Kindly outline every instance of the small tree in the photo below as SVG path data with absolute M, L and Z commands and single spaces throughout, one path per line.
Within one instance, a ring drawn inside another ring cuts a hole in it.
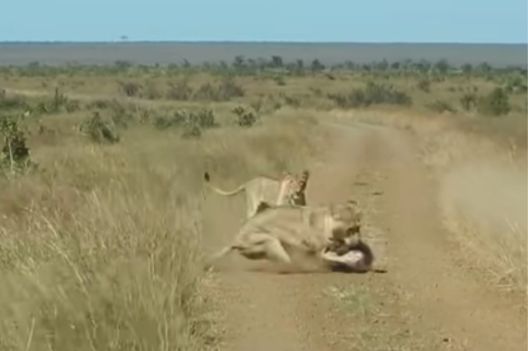
M 464 74 L 468 75 L 472 73 L 473 67 L 471 64 L 467 63 L 463 65 L 461 66 L 463 67 L 461 67 Z
M 112 121 L 108 119 L 103 119 L 97 110 L 91 117 L 83 121 L 80 127 L 81 132 L 86 133 L 94 142 L 99 143 L 115 143 L 119 142 L 120 138 Z
M 437 72 L 441 74 L 446 74 L 449 69 L 449 64 L 447 60 L 446 59 L 442 59 L 435 63 L 434 67 Z
M 0 167 L 9 169 L 12 173 L 26 169 L 28 166 L 32 165 L 30 158 L 29 149 L 26 144 L 26 131 L 21 126 L 16 118 L 4 116 L 0 118 L 0 133 L 3 137 L 3 146 L 1 152 L 0 163 Z
M 476 71 L 477 71 L 481 74 L 486 74 L 490 73 L 491 69 L 491 66 L 486 62 L 482 62 L 476 67 Z
M 325 67 L 318 59 L 314 59 L 311 64 L 311 70 L 314 72 L 318 72 L 324 70 Z
M 244 56 L 240 55 L 239 55 L 235 56 L 232 66 L 234 66 L 232 67 L 238 70 L 244 68 L 245 64 L 245 60 Z
M 272 55 L 272 60 L 271 64 L 273 68 L 274 67 L 278 68 L 283 66 L 283 61 L 281 56 L 274 55 L 273 57 Z

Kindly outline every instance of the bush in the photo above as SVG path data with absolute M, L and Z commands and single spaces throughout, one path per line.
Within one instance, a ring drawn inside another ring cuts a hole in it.
M 381 104 L 386 103 L 386 104 L 409 105 L 411 102 L 411 98 L 405 93 L 401 91 L 396 90 L 392 85 L 386 85 L 369 82 L 365 90 L 365 93 L 368 104 Z
M 80 127 L 81 132 L 87 134 L 94 142 L 101 143 L 115 143 L 119 142 L 120 138 L 117 132 L 114 124 L 111 119 L 103 119 L 97 110 L 91 117 L 83 121 Z
M 183 135 L 195 137 L 201 135 L 201 130 L 215 127 L 218 125 L 216 122 L 213 110 L 203 109 L 195 112 L 182 110 L 177 111 L 171 116 L 159 116 L 154 121 L 154 126 L 158 129 L 162 130 L 174 127 L 183 127 Z
M 187 120 L 187 113 L 184 111 L 177 111 L 171 116 L 160 116 L 155 119 L 154 124 L 156 128 L 162 130 L 167 129 L 171 127 L 179 127 L 185 124 Z
M 244 91 L 242 87 L 236 84 L 236 82 L 232 78 L 228 77 L 223 79 L 220 84 L 218 88 L 218 94 L 221 100 L 225 100 L 223 101 L 229 100 L 236 97 L 240 97 L 244 96 Z
M 355 89 L 346 95 L 339 94 L 327 95 L 331 100 L 335 101 L 338 106 L 344 108 L 349 108 L 366 107 L 372 105 L 379 104 L 410 105 L 412 102 L 411 98 L 406 93 L 397 90 L 391 85 L 378 84 L 370 81 L 364 89 Z
M 121 90 L 126 96 L 130 97 L 134 97 L 138 96 L 142 88 L 140 84 L 135 82 L 129 82 L 118 82 L 119 86 Z
M 51 111 L 54 112 L 59 112 L 61 109 L 61 107 L 66 105 L 68 101 L 67 97 L 61 92 L 60 92 L 59 88 L 55 88 L 54 94 L 51 105 Z
M 480 114 L 491 116 L 498 116 L 506 114 L 511 110 L 511 108 L 508 96 L 505 91 L 501 88 L 495 88 L 492 92 L 485 96 L 480 98 L 478 102 L 478 110 Z
M 431 92 L 430 91 L 431 82 L 427 79 L 422 79 L 417 83 L 417 87 L 422 91 L 427 93 Z
M 116 100 L 112 100 L 108 107 L 110 108 L 112 114 L 111 117 L 112 121 L 117 127 L 122 128 L 127 128 L 130 123 L 134 121 L 134 116 L 131 110 L 131 106 L 124 105 Z
M 194 94 L 194 99 L 199 100 L 204 100 L 215 101 L 219 100 L 217 91 L 213 85 L 211 83 L 207 82 L 207 83 L 202 84 Z
M 301 103 L 300 99 L 297 97 L 291 96 L 284 94 L 281 95 L 281 96 L 286 104 L 287 105 L 294 107 L 300 107 Z
M 192 95 L 192 89 L 189 85 L 187 79 L 182 79 L 176 82 L 169 82 L 169 88 L 167 92 L 167 97 L 168 99 L 184 101 L 190 99 Z
M 7 94 L 3 88 L 0 92 L 0 109 L 4 110 L 15 109 L 26 109 L 28 108 L 28 104 L 26 100 L 23 96 L 13 95 L 15 96 L 7 96 Z
M 340 94 L 328 94 L 328 98 L 334 101 L 338 107 L 345 108 L 356 108 L 364 106 L 367 106 L 367 104 L 364 91 L 361 89 L 353 89 L 348 95 Z
M 81 109 L 81 105 L 79 101 L 75 100 L 68 100 L 65 104 L 65 106 L 66 112 L 71 113 L 72 113 Z
M 526 79 L 525 77 L 520 76 L 516 76 L 511 78 L 507 81 L 505 89 L 507 93 L 526 93 L 528 90 Z
M 236 97 L 240 97 L 244 96 L 244 92 L 243 88 L 235 83 L 232 78 L 229 77 L 222 80 L 218 85 L 214 85 L 208 82 L 201 85 L 194 95 L 194 98 L 198 100 L 221 101 L 228 101 Z
M 215 119 L 215 116 L 212 110 L 207 109 L 203 109 L 196 112 L 189 112 L 187 119 L 187 124 L 196 125 L 204 129 L 208 128 L 212 128 L 217 126 Z
M 257 114 L 252 111 L 250 111 L 246 108 L 242 106 L 238 106 L 232 110 L 237 116 L 237 124 L 241 127 L 250 127 L 254 125 L 257 121 Z
M 26 144 L 26 132 L 22 127 L 16 117 L 0 116 L 0 134 L 3 138 L 3 146 L 1 151 L 0 164 L 0 169 L 4 170 L 10 170 L 12 173 L 26 170 L 30 166 L 34 165 L 30 159 L 29 147 Z
M 274 76 L 273 79 L 278 86 L 284 86 L 286 85 L 286 81 L 285 81 L 284 77 L 280 76 Z
M 160 99 L 163 95 L 156 83 L 152 81 L 148 81 L 145 86 L 144 91 L 142 95 L 147 99 L 153 100 Z
M 446 112 L 455 113 L 456 109 L 448 103 L 439 99 L 428 105 L 428 108 L 436 112 L 441 113 Z
M 473 93 L 466 93 L 460 98 L 460 102 L 464 110 L 468 111 L 472 110 L 475 106 L 477 101 L 477 96 Z

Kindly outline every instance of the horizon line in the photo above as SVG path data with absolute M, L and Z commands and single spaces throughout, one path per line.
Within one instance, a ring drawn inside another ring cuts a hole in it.
M 68 40 L 0 40 L 0 44 L 113 44 L 120 43 L 118 44 L 170 43 L 193 44 L 364 44 L 385 45 L 389 44 L 404 45 L 414 44 L 423 45 L 428 45 L 432 44 L 441 45 L 524 45 L 528 46 L 528 42 L 459 42 L 437 41 L 426 42 L 422 41 L 303 41 L 281 40 L 194 40 L 128 40 L 116 39 L 114 40 L 82 40 L 78 41 Z

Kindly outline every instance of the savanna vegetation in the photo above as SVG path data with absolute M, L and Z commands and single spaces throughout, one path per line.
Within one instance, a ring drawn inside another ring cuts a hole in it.
M 526 285 L 526 223 L 502 218 L 497 208 L 509 205 L 508 194 L 519 195 L 513 180 L 508 184 L 504 198 L 473 197 L 478 204 L 467 204 L 472 195 L 459 196 L 474 180 L 475 173 L 453 166 L 496 153 L 500 170 L 522 168 L 526 147 L 527 81 L 525 68 L 494 68 L 487 64 L 454 67 L 444 60 L 433 63 L 422 61 L 388 62 L 384 60 L 368 64 L 345 63 L 326 68 L 319 60 L 284 62 L 278 55 L 265 60 L 236 56 L 232 63 L 213 63 L 197 66 L 187 62 L 165 66 L 143 66 L 120 60 L 112 66 L 42 66 L 35 62 L 26 67 L 0 67 L 0 272 L 0 350 L 202 350 L 214 345 L 214 322 L 208 314 L 210 301 L 204 283 L 208 278 L 201 268 L 202 206 L 201 173 L 211 169 L 224 184 L 234 184 L 260 173 L 277 175 L 284 170 L 297 171 L 306 166 L 319 151 L 326 134 L 319 121 L 339 115 L 402 126 L 423 136 L 424 158 L 446 176 L 441 201 L 448 226 L 462 243 L 467 243 L 481 257 L 500 246 L 499 254 L 483 263 L 503 285 L 518 287 Z M 478 189 L 502 186 L 503 176 L 484 162 Z M 493 212 L 492 225 L 480 221 Z

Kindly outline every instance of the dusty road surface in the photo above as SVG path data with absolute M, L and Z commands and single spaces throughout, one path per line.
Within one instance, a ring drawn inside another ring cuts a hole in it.
M 523 296 L 502 295 L 484 286 L 474 273 L 467 270 L 457 260 L 458 251 L 450 243 L 438 217 L 435 200 L 437 187 L 433 178 L 422 166 L 418 158 L 415 142 L 409 134 L 391 128 L 347 123 L 325 125 L 335 130 L 337 141 L 322 165 L 314 166 L 307 194 L 307 201 L 316 204 L 340 201 L 350 198 L 358 199 L 366 211 L 366 235 L 371 238 L 374 249 L 387 273 L 381 274 L 304 273 L 276 274 L 266 263 L 249 261 L 235 255 L 225 258 L 217 267 L 217 292 L 223 314 L 223 343 L 219 346 L 221 350 L 237 351 L 358 350 L 503 350 L 516 351 L 526 350 L 526 317 Z M 238 228 L 244 212 L 243 195 L 234 200 L 208 195 L 206 232 L 214 249 L 226 244 Z

